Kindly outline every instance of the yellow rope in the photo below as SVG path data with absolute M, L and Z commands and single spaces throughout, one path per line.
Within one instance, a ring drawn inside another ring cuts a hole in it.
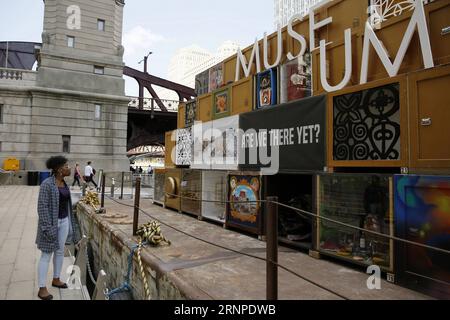
M 144 288 L 146 299 L 151 300 L 151 296 L 149 287 L 148 282 L 144 268 L 141 257 L 142 248 L 144 247 L 144 243 L 147 243 L 156 246 L 160 245 L 162 242 L 166 242 L 169 246 L 172 243 L 168 240 L 162 235 L 161 228 L 160 224 L 154 221 L 148 223 L 141 226 L 137 231 L 137 235 L 139 236 L 139 240 L 137 253 L 137 257 L 139 266 L 140 273 L 144 284 Z
M 86 192 L 85 196 L 80 199 L 80 203 L 81 202 L 93 207 L 96 211 L 97 210 L 99 205 L 100 205 L 100 202 L 98 198 L 98 194 L 95 192 L 87 191 L 89 192 Z
M 137 235 L 144 241 L 145 241 L 151 245 L 156 246 L 160 245 L 163 241 L 169 245 L 172 243 L 162 235 L 161 228 L 161 227 L 159 223 L 155 221 L 152 221 L 140 227 L 137 231 Z
M 141 275 L 142 281 L 143 279 L 145 293 L 147 300 L 151 300 L 151 297 L 147 279 L 144 269 L 141 257 L 141 251 L 143 246 L 142 241 L 141 239 L 139 242 L 137 253 L 137 257 Z

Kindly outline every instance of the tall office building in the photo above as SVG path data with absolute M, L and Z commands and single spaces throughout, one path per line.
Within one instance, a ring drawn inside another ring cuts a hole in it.
M 299 14 L 304 15 L 308 13 L 310 7 L 324 0 L 274 0 L 274 28 L 277 29 L 279 25 L 282 27 L 286 26 L 290 18 L 295 14 Z
M 186 47 L 179 50 L 171 60 L 169 67 L 168 76 L 169 80 L 194 88 L 195 86 L 195 76 L 204 71 L 219 63 L 230 56 L 236 53 L 240 45 L 231 41 L 226 41 L 218 48 L 215 54 L 208 52 L 208 51 L 197 46 Z

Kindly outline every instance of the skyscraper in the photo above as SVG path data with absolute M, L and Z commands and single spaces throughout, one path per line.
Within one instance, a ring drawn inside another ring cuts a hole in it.
M 239 45 L 231 41 L 226 41 L 218 48 L 215 54 L 208 52 L 208 51 L 197 46 L 191 46 L 180 49 L 171 60 L 169 67 L 168 76 L 169 80 L 194 88 L 195 86 L 195 76 L 204 71 L 219 63 L 228 57 L 236 53 Z
M 304 15 L 308 13 L 310 7 L 324 0 L 274 0 L 274 28 L 277 29 L 279 25 L 282 27 L 286 26 L 290 18 L 295 14 L 299 14 Z

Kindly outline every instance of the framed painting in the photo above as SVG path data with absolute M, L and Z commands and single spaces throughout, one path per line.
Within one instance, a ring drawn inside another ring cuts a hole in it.
M 222 90 L 216 91 L 213 95 L 214 99 L 213 100 L 213 119 L 217 119 L 225 117 L 230 115 L 231 113 L 231 103 L 230 99 L 231 97 L 229 88 L 227 88 Z

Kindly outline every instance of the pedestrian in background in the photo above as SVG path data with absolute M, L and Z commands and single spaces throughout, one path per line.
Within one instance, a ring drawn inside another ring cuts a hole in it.
M 48 291 L 47 286 L 47 277 L 50 260 L 53 254 L 53 275 L 52 286 L 57 288 L 64 289 L 68 288 L 67 284 L 60 280 L 64 256 L 65 243 L 76 243 L 81 239 L 79 227 L 72 211 L 72 204 L 70 190 L 64 179 L 72 174 L 66 158 L 62 156 L 56 156 L 47 160 L 46 167 L 52 171 L 52 175 L 41 184 L 38 199 L 38 227 L 37 231 L 36 242 L 38 249 L 42 251 L 38 266 L 38 282 L 39 288 L 38 297 L 43 300 L 52 300 L 53 296 Z
M 74 170 L 74 180 L 72 186 L 73 188 L 77 182 L 79 188 L 80 186 L 81 188 L 80 181 L 81 178 L 81 182 L 84 183 L 84 179 L 82 178 L 80 168 L 78 163 L 76 163 Z
M 87 165 L 85 168 L 85 180 L 88 186 L 91 181 L 98 190 L 98 185 L 95 183 L 94 178 L 95 172 L 92 166 L 91 165 L 92 162 L 88 160 Z

